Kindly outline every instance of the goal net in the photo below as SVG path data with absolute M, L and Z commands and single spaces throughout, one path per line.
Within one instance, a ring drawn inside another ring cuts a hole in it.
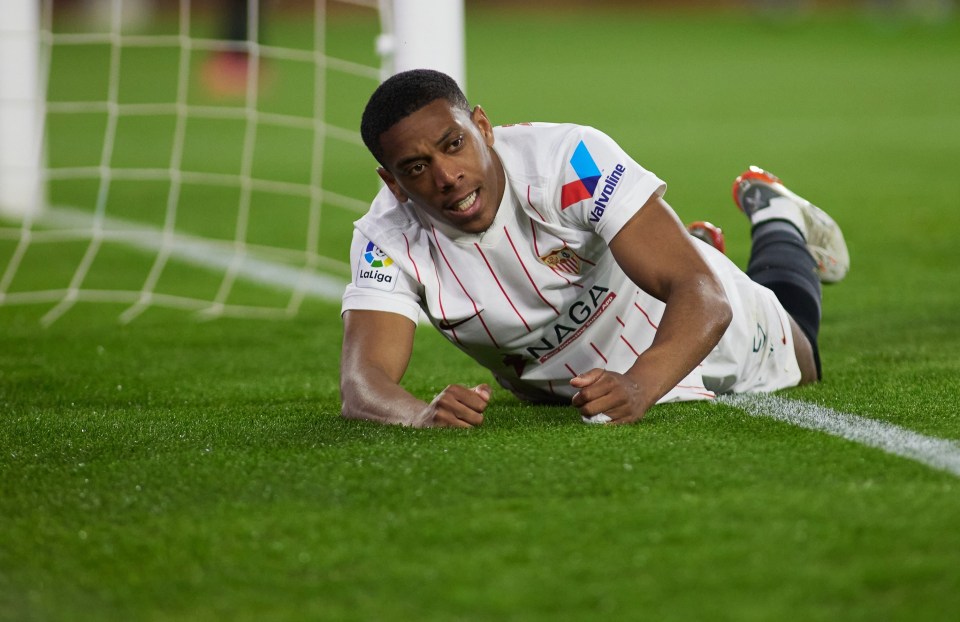
M 357 127 L 364 103 L 380 79 L 393 70 L 432 65 L 462 79 L 462 3 L 455 1 L 317 0 L 289 1 L 90 0 L 86 2 L 3 0 L 32 14 L 18 32 L 0 25 L 4 57 L 17 56 L 17 63 L 0 61 L 0 84 L 15 85 L 0 92 L 0 142 L 6 143 L 0 173 L 0 305 L 38 305 L 48 326 L 80 303 L 97 303 L 127 323 L 154 306 L 189 310 L 205 316 L 286 317 L 296 315 L 307 298 L 338 300 L 349 274 L 348 255 L 352 226 L 379 188 L 374 161 L 362 145 Z M 443 32 L 460 30 L 460 42 L 432 42 L 445 48 L 443 53 L 413 48 L 432 38 L 400 36 L 397 28 L 423 28 L 424 18 L 448 20 Z M 38 51 L 34 68 L 22 62 L 33 45 Z M 437 16 L 438 5 L 454 11 Z

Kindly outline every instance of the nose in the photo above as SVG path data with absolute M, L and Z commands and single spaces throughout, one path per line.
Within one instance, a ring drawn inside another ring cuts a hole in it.
M 460 169 L 455 159 L 446 157 L 436 158 L 432 167 L 436 185 L 439 189 L 445 191 L 454 187 L 459 179 L 463 177 L 463 173 Z

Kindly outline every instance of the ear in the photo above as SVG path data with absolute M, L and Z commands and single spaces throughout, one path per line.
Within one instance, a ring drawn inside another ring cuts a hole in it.
M 384 182 L 398 201 L 401 203 L 406 203 L 409 198 L 400 187 L 395 177 L 388 170 L 383 167 L 378 167 L 377 172 L 380 177 Z
M 485 143 L 488 147 L 492 147 L 494 143 L 494 135 L 492 125 L 482 107 L 478 105 L 472 110 L 471 118 L 475 124 L 476 124 L 484 138 Z

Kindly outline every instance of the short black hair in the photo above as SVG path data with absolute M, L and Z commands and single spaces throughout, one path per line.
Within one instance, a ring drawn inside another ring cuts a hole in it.
M 404 118 L 436 100 L 443 99 L 447 101 L 454 107 L 469 111 L 469 104 L 464 94 L 454 79 L 442 72 L 426 69 L 415 69 L 396 74 L 381 83 L 371 96 L 363 112 L 361 123 L 361 136 L 366 146 L 380 164 L 385 166 L 379 137 Z

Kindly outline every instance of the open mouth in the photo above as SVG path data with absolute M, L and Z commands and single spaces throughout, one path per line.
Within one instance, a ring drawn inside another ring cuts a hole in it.
M 462 199 L 451 205 L 448 209 L 458 214 L 466 214 L 476 205 L 479 193 L 479 190 L 475 190 Z

